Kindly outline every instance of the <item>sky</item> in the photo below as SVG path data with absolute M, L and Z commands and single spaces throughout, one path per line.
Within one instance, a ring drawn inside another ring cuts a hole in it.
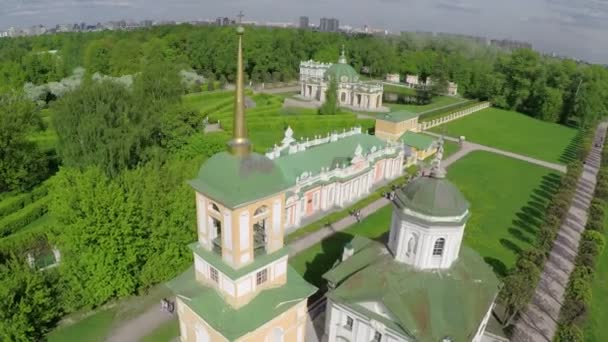
M 51 25 L 84 21 L 91 24 L 113 20 L 125 19 L 140 20 L 144 19 L 181 21 L 203 19 L 212 19 L 219 16 L 234 17 L 241 9 L 245 14 L 245 20 L 291 22 L 297 23 L 299 15 L 309 16 L 311 23 L 318 24 L 320 17 L 337 17 L 342 25 L 347 24 L 357 28 L 366 25 L 377 28 L 387 28 L 395 33 L 401 30 L 415 31 L 415 30 L 458 33 L 528 41 L 532 43 L 535 49 L 545 52 L 552 52 L 597 63 L 608 64 L 608 0 L 0 0 L 0 29 L 6 29 L 11 26 L 22 27 L 40 24 Z

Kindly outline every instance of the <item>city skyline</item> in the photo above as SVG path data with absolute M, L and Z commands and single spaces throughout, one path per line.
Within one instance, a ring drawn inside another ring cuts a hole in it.
M 125 19 L 139 21 L 144 19 L 185 21 L 211 19 L 221 16 L 235 17 L 239 10 L 244 10 L 247 20 L 278 22 L 292 22 L 297 28 L 299 16 L 307 16 L 313 24 L 318 25 L 321 17 L 334 17 L 340 20 L 340 24 L 358 27 L 368 26 L 387 29 L 393 32 L 406 31 L 422 31 L 445 32 L 483 36 L 490 38 L 529 41 L 538 51 L 558 54 L 602 64 L 608 63 L 608 51 L 599 47 L 608 45 L 608 38 L 604 33 L 608 31 L 608 3 L 597 0 L 591 1 L 537 0 L 525 2 L 525 6 L 518 6 L 524 0 L 515 0 L 507 4 L 495 1 L 467 0 L 452 1 L 434 0 L 424 2 L 417 0 L 377 0 L 371 1 L 353 0 L 348 2 L 344 0 L 324 1 L 318 0 L 305 4 L 290 0 L 283 1 L 277 10 L 267 11 L 267 7 L 276 7 L 276 0 L 231 0 L 220 3 L 179 0 L 169 6 L 155 0 L 79 0 L 52 2 L 48 0 L 7 0 L 0 14 L 1 29 L 6 30 L 9 26 L 24 27 L 41 24 L 52 26 L 63 23 L 85 22 L 89 24 Z

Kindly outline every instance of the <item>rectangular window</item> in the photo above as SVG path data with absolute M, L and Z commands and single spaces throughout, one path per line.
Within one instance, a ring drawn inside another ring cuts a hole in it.
M 347 316 L 345 327 L 348 331 L 352 331 L 354 322 L 353 318 L 352 318 L 349 316 Z
M 219 275 L 217 269 L 210 267 L 210 277 L 214 282 L 218 283 L 219 281 Z
M 373 340 L 371 341 L 376 342 L 380 342 L 382 338 L 382 334 L 378 332 L 375 332 L 374 335 Z
M 265 283 L 267 280 L 267 269 L 264 269 L 256 273 L 256 284 L 259 285 Z

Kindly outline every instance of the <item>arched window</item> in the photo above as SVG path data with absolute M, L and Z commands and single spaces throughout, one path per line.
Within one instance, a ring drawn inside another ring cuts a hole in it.
M 415 254 L 417 240 L 415 235 L 414 235 L 412 236 L 411 236 L 408 242 L 407 249 L 407 255 L 410 256 Z
M 445 240 L 444 238 L 440 238 L 438 239 L 437 239 L 434 245 L 433 252 L 433 256 L 442 256 L 443 254 L 444 249 L 445 245 Z
M 340 98 L 341 103 L 344 103 L 346 100 L 346 93 L 342 92 L 341 95 L 341 100 Z

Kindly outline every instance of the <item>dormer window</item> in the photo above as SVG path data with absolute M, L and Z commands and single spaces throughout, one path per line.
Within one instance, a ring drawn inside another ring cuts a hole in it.
M 210 204 L 210 209 L 218 213 L 220 212 L 220 210 L 217 204 L 213 203 Z

